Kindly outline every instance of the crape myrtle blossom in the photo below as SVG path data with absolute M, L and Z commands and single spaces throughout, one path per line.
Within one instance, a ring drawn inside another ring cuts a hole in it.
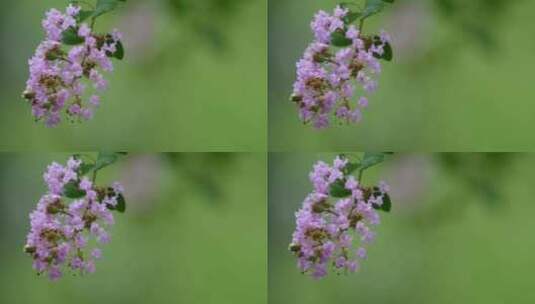
M 95 269 L 95 260 L 100 259 L 102 254 L 101 249 L 89 245 L 92 238 L 96 239 L 96 244 L 101 245 L 110 242 L 110 236 L 107 230 L 114 222 L 114 218 L 111 212 L 122 198 L 124 190 L 120 184 L 115 183 L 110 187 L 99 187 L 92 181 L 81 174 L 82 162 L 75 158 L 70 158 L 66 166 L 55 163 L 49 165 L 43 177 L 47 185 L 48 191 L 40 199 L 35 210 L 30 215 L 30 222 L 31 226 L 24 251 L 33 257 L 33 268 L 40 274 L 47 274 L 50 279 L 54 281 L 61 277 L 65 266 L 81 274 L 93 273 Z M 69 202 L 69 197 L 77 197 Z M 67 191 L 76 191 L 66 195 Z
M 347 159 L 337 156 L 332 166 L 320 161 L 314 167 L 309 177 L 314 189 L 305 199 L 301 208 L 296 214 L 296 229 L 293 234 L 290 249 L 298 259 L 298 266 L 301 271 L 319 279 L 327 275 L 330 265 L 336 272 L 356 272 L 359 268 L 359 262 L 367 258 L 366 245 L 373 241 L 375 236 L 374 227 L 380 223 L 380 217 L 377 210 L 383 208 L 384 201 L 389 203 L 388 186 L 382 181 L 378 187 L 365 187 L 353 176 L 348 174 L 350 165 Z
M 81 21 L 83 17 L 81 7 L 70 4 L 67 8 L 65 14 L 55 9 L 48 11 L 42 25 L 46 35 L 45 39 L 39 45 L 34 55 L 29 61 L 29 69 L 30 75 L 23 96 L 31 105 L 33 115 L 37 120 L 44 121 L 47 126 L 52 127 L 58 125 L 61 121 L 61 115 L 64 110 L 70 121 L 80 121 L 92 119 L 94 110 L 100 105 L 100 97 L 97 93 L 105 91 L 108 85 L 102 73 L 114 71 L 111 57 L 122 58 L 121 34 L 116 30 L 109 34 L 97 34 L 93 32 L 93 24 L 89 25 Z
M 381 66 L 379 59 L 391 60 L 390 37 L 383 30 L 379 36 L 364 36 L 359 29 L 351 23 L 349 9 L 337 5 L 332 15 L 324 11 L 319 11 L 315 16 L 311 24 L 315 39 L 307 48 L 302 59 L 297 62 L 297 79 L 294 85 L 291 100 L 298 105 L 300 119 L 306 123 L 311 123 L 318 129 L 330 126 L 331 114 L 341 121 L 355 123 L 360 121 L 362 110 L 368 106 L 368 95 L 376 90 L 378 85 L 373 76 L 381 73 Z

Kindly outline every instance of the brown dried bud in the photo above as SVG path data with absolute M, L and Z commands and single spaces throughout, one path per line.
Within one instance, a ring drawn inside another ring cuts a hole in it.
M 93 222 L 95 222 L 97 220 L 97 216 L 89 212 L 85 214 L 84 214 L 83 218 L 82 218 L 85 224 L 85 228 L 90 229 L 91 226 Z
M 46 229 L 41 232 L 41 237 L 46 239 L 47 241 L 51 242 L 55 242 L 63 237 L 63 233 L 60 231 L 56 229 Z
M 324 82 L 323 79 L 317 78 L 310 78 L 306 83 L 306 85 L 314 88 L 315 89 L 320 89 L 322 87 Z
M 354 227 L 357 223 L 363 219 L 363 216 L 360 214 L 355 214 L 350 217 L 350 227 Z
M 96 63 L 90 61 L 86 61 L 83 65 L 83 73 L 85 77 L 89 78 L 90 76 L 91 71 L 97 66 Z
M 61 46 L 55 46 L 47 51 L 45 54 L 45 58 L 50 61 L 52 61 L 63 58 L 65 56 L 65 52 L 59 47 Z
M 46 211 L 50 214 L 56 214 L 64 211 L 65 209 L 65 205 L 62 204 L 61 200 L 57 199 L 59 200 L 57 200 L 51 204 L 48 205 Z
M 312 211 L 315 213 L 321 213 L 329 209 L 330 207 L 327 203 L 327 201 L 325 200 L 320 200 L 322 201 L 315 202 L 312 206 Z
M 361 70 L 364 69 L 365 65 L 361 62 L 359 61 L 355 61 L 351 63 L 349 67 L 350 68 L 352 72 L 352 76 L 355 77 L 356 77 Z

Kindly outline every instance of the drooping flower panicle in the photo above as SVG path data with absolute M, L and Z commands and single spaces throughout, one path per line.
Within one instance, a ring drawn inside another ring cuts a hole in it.
M 375 234 L 372 228 L 380 223 L 380 217 L 377 210 L 390 210 L 390 199 L 387 193 L 389 190 L 387 185 L 382 181 L 378 187 L 365 187 L 350 174 L 352 164 L 344 157 L 337 157 L 332 166 L 320 161 L 315 165 L 313 170 L 310 174 L 310 180 L 315 188 L 305 199 L 302 207 L 296 214 L 296 229 L 293 234 L 290 250 L 298 259 L 298 266 L 303 273 L 311 274 L 315 278 L 321 278 L 327 275 L 330 265 L 336 272 L 354 272 L 358 270 L 360 261 L 367 257 L 366 245 L 373 241 Z
M 124 53 L 120 33 L 116 30 L 108 34 L 100 34 L 94 33 L 93 28 L 95 17 L 91 17 L 91 25 L 83 21 L 88 17 L 87 12 L 72 4 L 67 7 L 65 14 L 55 9 L 48 11 L 42 25 L 46 35 L 45 40 L 40 43 L 34 55 L 29 61 L 29 69 L 30 75 L 23 96 L 31 105 L 33 116 L 39 121 L 44 121 L 47 126 L 52 127 L 56 126 L 62 121 L 62 111 L 72 121 L 81 121 L 91 119 L 100 102 L 99 92 L 105 91 L 108 85 L 102 73 L 114 71 L 111 58 L 123 59 Z
M 324 11 L 319 11 L 315 16 L 311 24 L 315 39 L 307 48 L 302 59 L 297 62 L 297 79 L 294 85 L 291 100 L 298 105 L 300 119 L 306 123 L 312 123 L 315 128 L 321 129 L 330 126 L 332 115 L 341 121 L 355 123 L 361 120 L 362 110 L 368 106 L 368 99 L 366 95 L 375 91 L 378 85 L 373 76 L 381 73 L 381 66 L 380 59 L 391 60 L 392 54 L 389 35 L 383 31 L 378 35 L 365 36 L 352 22 L 354 13 L 345 7 L 337 6 L 332 15 Z M 360 86 L 361 92 L 357 91 Z
M 94 182 L 82 175 L 85 164 L 80 160 L 73 157 L 69 159 L 66 166 L 55 163 L 49 165 L 44 175 L 48 190 L 40 199 L 35 210 L 30 214 L 31 226 L 24 251 L 33 257 L 33 268 L 40 274 L 46 273 L 51 280 L 58 280 L 62 275 L 64 266 L 82 274 L 95 272 L 95 260 L 101 258 L 101 248 L 90 248 L 89 243 L 92 236 L 98 244 L 106 244 L 111 240 L 107 228 L 114 224 L 114 218 L 111 211 L 117 209 L 119 204 L 124 203 L 123 188 L 119 183 L 115 183 L 110 187 L 97 187 Z

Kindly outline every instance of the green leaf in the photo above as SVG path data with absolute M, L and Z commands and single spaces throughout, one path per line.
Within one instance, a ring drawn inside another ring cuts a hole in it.
M 338 47 L 344 47 L 348 46 L 352 44 L 352 40 L 347 38 L 345 35 L 345 32 L 340 31 L 336 31 L 331 34 L 331 44 Z
M 382 57 L 383 59 L 387 61 L 391 61 L 393 58 L 393 51 L 391 46 L 390 43 L 386 43 L 384 46 L 384 53 Z
M 341 2 L 340 1 L 339 6 L 343 8 L 354 7 L 358 7 L 359 5 L 357 3 L 351 2 Z
M 78 37 L 78 31 L 75 27 L 70 27 L 62 33 L 62 43 L 66 45 L 77 45 L 82 43 L 86 40 L 82 37 Z
M 80 11 L 76 17 L 75 20 L 76 18 L 77 23 L 80 23 L 84 21 L 93 16 L 94 12 L 93 10 L 80 10 Z
M 355 12 L 349 11 L 347 15 L 343 18 L 344 23 L 347 25 L 353 23 L 354 21 L 359 20 L 357 19 L 363 15 L 359 12 Z
M 126 204 L 124 196 L 121 194 L 119 194 L 117 198 L 117 204 L 114 208 L 114 210 L 119 211 L 117 212 L 124 213 L 126 210 Z
M 345 175 L 349 175 L 351 174 L 360 168 L 361 164 L 358 162 L 348 162 L 344 169 L 344 173 Z
M 117 50 L 116 51 L 113 55 L 113 57 L 118 58 L 116 59 L 122 60 L 124 58 L 124 54 L 125 54 L 123 45 L 121 41 L 119 40 L 116 45 Z
M 380 210 L 386 212 L 390 212 L 392 207 L 392 204 L 390 196 L 386 193 L 381 193 L 378 187 L 374 187 L 374 191 L 375 191 L 373 195 L 377 197 L 382 195 L 383 204 L 382 205 L 372 204 L 372 207 L 377 210 Z
M 118 194 L 117 199 L 117 204 L 114 206 L 107 204 L 106 207 L 110 210 L 119 211 L 117 212 L 124 213 L 126 210 L 126 204 L 124 196 L 122 194 Z
M 90 172 L 95 168 L 95 164 L 86 163 L 82 163 L 79 167 L 77 172 L 79 176 L 81 176 L 85 175 Z
M 366 0 L 365 5 L 365 7 L 362 13 L 362 19 L 365 19 L 378 13 L 382 11 L 387 4 L 391 4 L 395 1 L 393 0 Z
M 75 199 L 77 199 L 85 196 L 86 192 L 80 189 L 79 190 L 78 182 L 74 181 L 71 181 L 64 186 L 63 191 L 63 195 L 68 198 Z
M 390 196 L 386 193 L 383 196 L 383 203 L 380 209 L 386 212 L 390 212 L 391 210 L 392 204 Z
M 124 58 L 124 54 L 125 54 L 123 45 L 121 41 L 117 41 L 116 46 L 116 50 L 114 53 L 108 52 L 105 54 L 109 57 L 112 57 L 118 59 L 118 60 L 122 60 Z
M 329 194 L 333 197 L 339 198 L 343 198 L 348 196 L 352 194 L 352 192 L 351 191 L 346 189 L 345 186 L 345 181 L 340 179 L 331 184 Z
M 119 152 L 100 152 L 98 155 L 94 170 L 97 171 L 110 165 L 116 162 L 123 153 Z
M 118 7 L 120 1 L 121 2 L 126 2 L 126 0 L 98 0 L 97 3 L 95 11 L 93 13 L 92 17 L 96 18 L 104 14 L 114 10 Z
M 376 165 L 384 161 L 385 157 L 385 153 L 365 153 L 363 159 L 361 163 L 360 169 L 361 171 Z
M 374 53 L 373 56 L 379 59 L 383 59 L 387 61 L 391 61 L 393 58 L 393 52 L 391 44 L 387 42 L 387 43 L 384 44 L 383 49 L 383 54 Z M 383 44 L 380 37 L 378 36 L 374 36 L 373 39 L 375 45 L 379 45 Z
M 384 8 L 385 4 L 385 2 L 381 0 L 366 0 L 365 7 L 363 11 L 362 18 L 363 19 L 367 18 L 378 13 Z

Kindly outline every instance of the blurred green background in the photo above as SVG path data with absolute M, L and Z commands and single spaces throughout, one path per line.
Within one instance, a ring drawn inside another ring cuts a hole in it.
M 146 151 L 262 151 L 266 149 L 267 133 L 266 109 L 267 83 L 267 16 L 265 0 L 129 0 L 124 7 L 98 20 L 97 29 L 106 30 L 116 27 L 124 33 L 126 56 L 124 61 L 115 63 L 115 72 L 105 75 L 110 82 L 109 90 L 103 94 L 102 104 L 93 120 L 80 124 L 63 123 L 58 129 L 48 129 L 41 123 L 34 123 L 29 106 L 20 96 L 28 76 L 28 61 L 45 35 L 40 26 L 45 13 L 50 8 L 64 9 L 68 0 L 33 1 L 29 0 L 2 1 L 0 16 L 0 63 L 2 67 L 0 76 L 0 151 L 38 151 L 98 150 L 103 147 L 112 150 Z
M 380 15 L 367 20 L 365 31 L 374 31 L 384 28 L 393 36 L 394 62 L 383 64 L 383 73 L 379 79 L 379 90 L 370 98 L 370 107 L 363 113 L 363 121 L 356 126 L 336 125 L 324 131 L 317 131 L 299 121 L 296 106 L 288 101 L 295 78 L 295 64 L 313 38 L 309 25 L 315 12 L 321 9 L 330 11 L 340 1 L 326 0 L 299 1 L 295 0 L 269 0 L 269 133 L 270 151 L 319 151 L 348 150 L 461 152 L 502 151 L 532 151 L 535 146 L 530 134 L 535 114 L 535 91 L 532 86 L 535 63 L 530 59 L 535 51 L 535 28 L 532 20 L 535 2 L 522 0 L 411 0 L 397 1 Z
M 308 180 L 308 174 L 316 160 L 332 161 L 334 154 L 284 153 L 271 153 L 269 157 L 269 277 L 268 282 L 270 303 L 314 304 L 319 303 L 470 303 L 535 303 L 535 294 L 532 290 L 535 242 L 533 235 L 535 224 L 533 220 L 535 189 L 532 184 L 535 179 L 535 154 L 476 154 L 464 153 L 442 154 L 395 154 L 384 163 L 367 171 L 364 176 L 364 183 L 369 185 L 385 179 L 390 185 L 393 208 L 390 214 L 381 214 L 381 223 L 378 227 L 376 241 L 369 246 L 368 259 L 362 263 L 360 272 L 349 276 L 332 274 L 319 282 L 299 272 L 296 259 L 287 249 L 295 226 L 294 212 L 299 209 L 304 198 L 312 188 Z
M 42 175 L 47 165 L 53 161 L 65 163 L 68 154 L 4 154 L 0 155 L 0 274 L 0 303 L 259 303 L 266 303 L 267 266 L 266 171 L 266 155 L 257 153 L 207 154 L 131 154 L 114 165 L 99 172 L 97 183 L 105 184 L 117 180 L 123 183 L 126 190 L 127 213 L 115 215 L 116 225 L 111 228 L 112 241 L 103 247 L 103 259 L 97 262 L 97 271 L 90 276 L 74 277 L 68 273 L 58 282 L 52 283 L 45 277 L 38 277 L 31 266 L 31 259 L 22 252 L 29 226 L 28 213 L 34 209 L 45 188 Z

